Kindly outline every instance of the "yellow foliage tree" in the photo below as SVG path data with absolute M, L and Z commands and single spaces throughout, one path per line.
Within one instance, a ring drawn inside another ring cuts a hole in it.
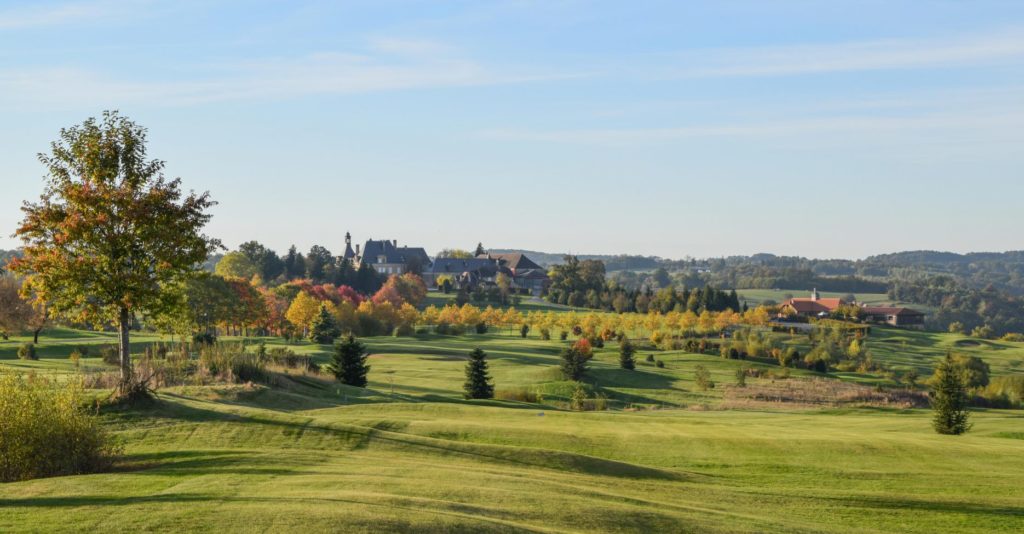
M 320 306 L 320 302 L 304 291 L 302 291 L 294 298 L 285 315 L 286 319 L 293 325 L 302 330 L 304 338 L 308 332 L 308 328 L 312 320 L 319 312 Z

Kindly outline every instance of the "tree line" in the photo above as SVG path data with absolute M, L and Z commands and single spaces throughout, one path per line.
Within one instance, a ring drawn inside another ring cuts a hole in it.
M 549 272 L 550 284 L 546 298 L 551 302 L 564 305 L 627 313 L 633 312 L 645 314 L 651 312 L 663 313 L 688 311 L 698 313 L 705 311 L 718 312 L 728 310 L 739 312 L 745 311 L 735 290 L 727 291 L 708 286 L 679 289 L 672 284 L 658 289 L 648 287 L 631 289 L 620 286 L 616 281 L 607 279 L 605 265 L 601 260 L 586 259 L 581 260 L 574 256 L 567 256 L 562 264 L 552 266 Z

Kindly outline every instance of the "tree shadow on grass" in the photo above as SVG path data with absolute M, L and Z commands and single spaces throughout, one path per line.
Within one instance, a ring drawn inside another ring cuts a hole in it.
M 204 421 L 226 421 L 279 428 L 283 436 L 298 440 L 311 433 L 334 438 L 333 450 L 358 450 L 367 448 L 372 444 L 420 453 L 462 456 L 482 461 L 496 461 L 502 463 L 616 477 L 679 480 L 684 476 L 677 472 L 558 450 L 537 449 L 446 440 L 404 433 L 385 428 L 345 423 L 323 423 L 313 419 L 292 420 L 257 414 L 227 414 L 190 405 L 165 403 L 162 407 L 149 415 L 179 419 L 191 422 Z M 240 461 L 230 456 L 209 459 L 183 459 L 178 467 L 198 468 L 204 461 L 210 469 L 218 466 L 228 471 Z M 274 474 L 261 469 L 257 469 L 250 474 Z M 199 462 L 190 466 L 189 461 Z M 480 401 L 464 401 L 476 403 Z
M 1000 506 L 986 504 L 951 501 L 941 501 L 886 497 L 882 498 L 868 497 L 818 497 L 821 499 L 825 499 L 851 506 L 870 508 L 902 510 L 909 510 L 955 514 L 1005 516 L 1016 517 L 1024 520 L 1024 507 Z

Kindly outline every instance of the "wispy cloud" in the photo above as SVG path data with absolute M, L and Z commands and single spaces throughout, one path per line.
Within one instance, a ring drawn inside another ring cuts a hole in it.
M 671 55 L 664 59 L 663 71 L 667 74 L 686 78 L 783 76 L 822 73 L 987 65 L 991 63 L 1024 58 L 1024 30 L 1013 29 L 995 33 L 944 39 L 922 40 L 896 39 L 835 43 L 697 50 Z
M 76 24 L 89 20 L 120 18 L 124 15 L 135 12 L 137 8 L 152 4 L 152 2 L 141 0 L 114 1 L 110 0 L 94 0 L 92 1 L 64 2 L 52 3 L 34 2 L 24 6 L 0 9 L 0 30 L 21 29 Z
M 971 112 L 945 113 L 930 113 L 911 116 L 841 116 L 779 120 L 748 123 L 714 124 L 676 127 L 638 128 L 604 128 L 551 130 L 499 129 L 480 131 L 479 135 L 485 138 L 550 143 L 589 144 L 619 146 L 667 142 L 699 138 L 718 138 L 771 139 L 842 134 L 866 134 L 877 136 L 894 133 L 905 137 L 908 132 L 919 132 L 925 137 L 953 132 L 962 137 L 978 131 L 991 135 L 1001 132 L 1020 137 L 1018 126 L 1024 119 L 1024 108 L 979 114 Z
M 328 52 L 307 55 L 190 67 L 187 79 L 166 81 L 118 79 L 91 70 L 78 68 L 55 68 L 0 71 L 0 107 L 32 105 L 55 106 L 97 105 L 109 103 L 119 105 L 138 103 L 174 106 L 233 100 L 290 98 L 324 94 L 347 94 L 445 87 L 462 87 L 520 83 L 568 77 L 563 73 L 545 73 L 538 70 L 490 67 L 473 60 L 446 53 L 450 49 L 438 44 L 404 41 L 377 41 L 371 44 L 369 53 Z

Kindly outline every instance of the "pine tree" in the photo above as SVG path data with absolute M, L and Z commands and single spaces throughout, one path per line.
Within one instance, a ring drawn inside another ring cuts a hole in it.
M 635 369 L 635 354 L 636 350 L 632 343 L 628 339 L 624 339 L 620 345 L 620 367 L 624 369 L 631 370 Z
M 367 347 L 350 335 L 341 342 L 337 344 L 331 362 L 324 368 L 335 376 L 337 380 L 347 385 L 359 387 L 365 387 L 367 383 L 367 375 L 371 367 L 366 364 L 368 354 Z
M 310 331 L 309 336 L 312 341 L 319 344 L 331 344 L 341 333 L 334 316 L 325 304 L 321 304 L 318 313 L 313 319 L 310 325 Z
M 488 373 L 488 365 L 486 361 L 486 353 L 479 348 L 477 348 L 470 352 L 468 361 L 465 369 L 466 381 L 464 385 L 465 394 L 465 398 L 470 399 L 486 399 L 493 398 L 494 394 L 494 388 L 490 381 L 490 377 Z
M 477 256 L 485 255 L 486 251 L 483 246 L 482 243 L 478 243 L 475 250 L 474 255 Z
M 968 397 L 967 389 L 962 371 L 951 355 L 947 354 L 946 358 L 940 363 L 935 372 L 934 378 L 935 390 L 932 397 L 932 406 L 934 413 L 933 426 L 936 432 L 942 434 L 957 435 L 967 432 L 971 426 L 968 422 L 969 414 L 967 408 Z
M 592 356 L 575 345 L 565 348 L 562 353 L 561 371 L 565 380 L 580 381 L 587 371 L 587 363 Z

